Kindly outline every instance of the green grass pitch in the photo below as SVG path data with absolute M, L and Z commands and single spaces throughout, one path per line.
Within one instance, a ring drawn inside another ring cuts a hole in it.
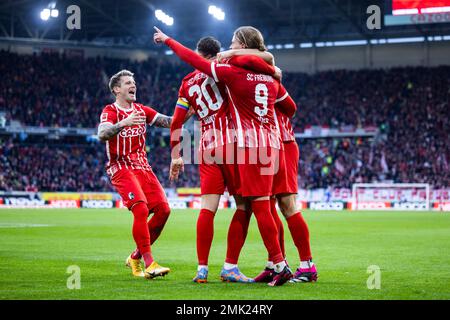
M 32 209 L 22 210 L 9 209 L 0 211 L 0 300 L 11 299 L 224 299 L 232 300 L 243 299 L 256 300 L 279 299 L 450 299 L 450 214 L 439 212 L 335 212 L 305 211 L 304 215 L 310 227 L 313 256 L 319 272 L 318 283 L 287 284 L 281 287 L 270 288 L 265 284 L 221 283 L 219 276 L 226 249 L 226 234 L 233 210 L 220 210 L 215 219 L 215 236 L 211 250 L 209 280 L 208 284 L 196 284 L 192 282 L 196 267 L 195 228 L 198 210 L 174 210 L 161 236 L 153 247 L 154 256 L 159 263 L 173 270 L 167 277 L 150 280 L 132 278 L 129 269 L 124 267 L 124 260 L 134 247 L 131 232 L 132 217 L 127 210 Z M 266 252 L 259 234 L 254 217 L 252 217 L 249 234 L 239 262 L 241 270 L 248 276 L 254 276 L 265 266 Z M 67 268 L 72 265 L 80 266 L 81 273 L 81 290 L 69 290 L 66 285 L 68 277 Z M 381 288 L 369 290 L 367 286 L 367 268 L 372 265 L 380 266 L 381 273 Z M 294 269 L 298 264 L 298 256 L 285 223 L 286 248 L 288 260 Z

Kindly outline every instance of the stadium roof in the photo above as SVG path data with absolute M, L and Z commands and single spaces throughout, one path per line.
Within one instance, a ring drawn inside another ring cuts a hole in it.
M 383 0 L 265 0 L 127 0 L 60 0 L 56 1 L 46 0 L 5 0 L 0 5 L 0 37 L 4 40 L 32 39 L 39 41 L 51 39 L 59 41 L 76 41 L 101 43 L 113 46 L 126 46 L 156 49 L 152 44 L 153 25 L 159 26 L 170 35 L 192 47 L 201 36 L 212 35 L 222 41 L 224 47 L 228 47 L 233 29 L 241 25 L 253 25 L 262 31 L 266 39 L 266 43 L 294 43 L 323 41 L 367 39 L 385 37 L 401 37 L 439 35 L 450 34 L 450 23 L 386 27 L 379 30 L 367 30 L 366 25 L 367 15 L 366 10 L 370 4 L 378 4 L 384 9 Z M 74 3 L 81 8 L 81 30 L 67 30 L 66 25 L 66 8 Z M 40 11 L 48 6 L 50 2 L 55 2 L 59 13 L 58 17 L 43 21 L 40 17 Z M 154 13 L 155 9 L 161 9 L 174 18 L 174 26 L 166 26 L 156 19 Z M 221 8 L 225 13 L 225 20 L 219 21 L 208 14 L 208 6 L 213 4 Z

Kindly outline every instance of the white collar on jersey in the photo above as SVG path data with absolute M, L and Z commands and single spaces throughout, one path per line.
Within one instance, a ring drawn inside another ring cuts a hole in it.
M 127 109 L 122 107 L 116 102 L 114 102 L 114 105 L 119 109 L 126 112 L 129 112 L 135 109 L 134 105 L 135 104 L 131 103 L 131 107 Z

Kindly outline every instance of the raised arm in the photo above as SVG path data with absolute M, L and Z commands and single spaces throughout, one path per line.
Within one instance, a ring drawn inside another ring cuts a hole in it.
M 260 58 L 254 55 L 243 55 L 239 56 L 232 57 L 229 61 L 229 63 L 238 67 L 256 72 L 274 76 L 276 71 L 274 66 L 270 65 Z M 245 50 L 250 50 L 248 49 L 242 49 Z
M 224 61 L 223 60 L 238 56 L 243 56 L 247 55 L 256 56 L 262 59 L 273 66 L 275 65 L 275 62 L 274 57 L 270 52 L 266 51 L 262 51 L 255 49 L 231 49 L 233 50 L 222 51 L 224 52 L 219 52 L 217 55 L 217 60 L 220 62 Z
M 172 123 L 170 127 L 170 145 L 172 150 L 171 155 L 172 158 L 180 158 L 180 147 L 179 145 L 181 141 L 181 136 L 183 123 L 187 116 L 189 108 L 183 107 L 178 106 L 182 104 L 179 99 L 172 118 Z
M 275 104 L 275 108 L 277 109 L 287 116 L 287 117 L 292 118 L 297 110 L 297 108 L 296 104 L 292 98 L 290 96 L 284 87 L 281 84 L 279 94 L 279 98 L 277 98 Z
M 175 40 L 169 37 L 160 30 L 158 28 L 154 27 L 156 31 L 154 35 L 154 39 L 155 43 L 163 43 L 170 47 L 177 56 L 182 60 L 189 64 L 195 68 L 211 77 L 212 77 L 211 65 L 210 61 L 200 56 L 196 53 L 188 48 L 184 46 Z

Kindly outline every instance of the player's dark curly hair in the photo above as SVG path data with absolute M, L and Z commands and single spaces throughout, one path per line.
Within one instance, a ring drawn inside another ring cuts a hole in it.
M 220 52 L 221 44 L 218 40 L 213 37 L 209 36 L 208 37 L 204 37 L 199 40 L 197 44 L 197 51 L 203 56 L 208 59 L 214 57 Z

